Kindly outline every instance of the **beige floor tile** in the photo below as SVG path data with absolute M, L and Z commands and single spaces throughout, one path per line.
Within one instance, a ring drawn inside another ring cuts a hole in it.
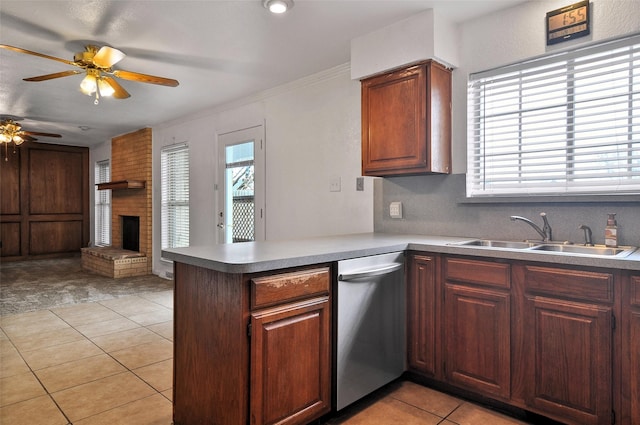
M 7 425 L 67 425 L 68 421 L 60 411 L 49 395 L 45 395 L 0 408 L 0 424 Z
M 61 364 L 80 359 L 98 355 L 104 352 L 89 340 L 85 340 L 76 341 L 27 352 L 23 353 L 23 357 L 32 370 L 37 370 Z
M 0 379 L 0 406 L 5 406 L 34 398 L 46 394 L 44 389 L 33 374 L 30 372 Z
M 172 405 L 170 401 L 158 394 L 124 405 L 74 423 L 74 425 L 129 425 L 133 424 L 140 425 L 167 425 L 172 423 Z
M 463 401 L 456 398 L 408 381 L 399 382 L 398 388 L 391 392 L 389 396 L 414 406 L 443 418 L 448 415 L 461 405 Z
M 164 291 L 162 292 L 151 292 L 140 294 L 141 297 L 161 305 L 170 309 L 173 309 L 174 305 L 173 291 Z
M 0 339 L 0 378 L 3 378 L 11 376 L 29 372 L 29 368 L 20 355 L 18 351 L 8 339 Z
M 145 313 L 150 313 L 159 310 L 166 310 L 166 308 L 158 304 L 138 296 L 128 296 L 109 300 L 101 301 L 101 304 L 126 317 L 138 315 Z
M 129 369 L 135 369 L 158 362 L 170 359 L 173 357 L 173 346 L 171 342 L 164 340 L 143 344 L 117 351 L 112 352 L 109 354 Z
M 166 360 L 156 363 L 132 370 L 133 372 L 159 392 L 164 391 L 171 388 L 173 384 L 173 359 Z
M 0 317 L 0 326 L 9 338 L 28 336 L 35 333 L 41 333 L 70 327 L 67 323 L 48 310 L 39 311 Z
M 12 338 L 12 341 L 16 347 L 20 352 L 26 352 L 45 348 L 57 345 L 83 340 L 86 338 L 73 328 L 68 327 L 50 331 L 23 336 L 19 336 Z
M 350 417 L 331 422 L 331 424 L 352 425 L 437 425 L 442 419 L 442 418 L 390 397 L 386 397 L 366 407 L 362 410 Z
M 153 311 L 130 316 L 128 316 L 129 319 L 143 326 L 148 326 L 150 325 L 172 321 L 173 317 L 173 313 L 171 310 L 161 307 L 157 310 Z
M 52 394 L 53 398 L 73 424 L 80 420 L 153 395 L 155 391 L 149 386 L 129 371 L 121 374 L 115 375 L 57 392 Z
M 120 350 L 138 345 L 154 342 L 161 341 L 162 337 L 146 328 L 141 327 L 91 338 L 92 341 L 106 352 L 110 353 L 111 352 Z
M 81 359 L 50 367 L 36 371 L 35 373 L 49 393 L 57 392 L 64 389 L 94 381 L 109 376 L 127 371 L 124 367 L 107 354 L 101 354 L 96 356 Z
M 158 334 L 171 341 L 173 341 L 173 332 L 174 328 L 173 323 L 173 319 L 172 321 L 157 324 L 148 326 L 148 329 Z
M 73 327 L 111 320 L 120 319 L 121 315 L 106 307 L 96 302 L 93 302 L 52 309 L 53 312 L 62 319 Z
M 88 338 L 93 338 L 99 336 L 122 331 L 139 327 L 140 325 L 123 317 L 120 318 L 78 326 L 75 328 Z
M 477 405 L 466 402 L 453 412 L 453 413 L 447 417 L 448 420 L 460 425 L 524 425 L 528 422 L 523 422 L 496 412 L 483 408 Z
M 173 400 L 173 390 L 172 388 L 162 392 L 161 394 L 166 398 L 171 401 Z

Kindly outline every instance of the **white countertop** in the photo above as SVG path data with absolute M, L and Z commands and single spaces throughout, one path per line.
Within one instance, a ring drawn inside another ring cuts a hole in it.
M 169 249 L 162 251 L 162 256 L 175 261 L 229 273 L 250 273 L 323 263 L 390 252 L 410 250 L 439 253 L 551 263 L 628 270 L 640 270 L 640 250 L 622 258 L 511 249 L 454 245 L 475 238 L 377 233 L 365 233 L 283 241 L 248 242 L 232 244 L 222 244 Z

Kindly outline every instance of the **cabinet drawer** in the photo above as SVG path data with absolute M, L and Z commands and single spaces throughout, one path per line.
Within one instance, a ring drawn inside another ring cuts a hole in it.
M 631 276 L 630 283 L 630 304 L 636 306 L 640 306 L 640 276 Z
M 614 295 L 613 286 L 613 275 L 608 273 L 593 272 L 565 269 L 560 269 L 532 266 L 525 266 L 525 274 L 526 290 L 533 293 L 564 297 L 592 302 L 597 301 L 608 303 L 612 303 Z
M 456 281 L 486 285 L 505 288 L 510 288 L 510 265 L 501 263 L 454 258 L 446 258 L 445 263 L 445 279 L 452 281 Z
M 318 295 L 328 295 L 331 281 L 329 267 L 306 270 L 267 276 L 251 279 L 251 310 L 261 308 Z

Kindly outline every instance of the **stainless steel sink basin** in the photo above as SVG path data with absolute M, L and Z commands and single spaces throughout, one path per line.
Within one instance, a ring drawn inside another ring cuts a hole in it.
M 459 243 L 459 245 L 469 246 L 490 247 L 497 248 L 520 249 L 525 249 L 535 247 L 539 245 L 539 243 L 528 242 L 510 241 L 488 240 L 483 239 L 479 240 L 474 240 L 466 242 Z
M 556 253 L 578 254 L 604 256 L 614 256 L 623 257 L 628 255 L 635 251 L 636 247 L 621 246 L 616 248 L 608 247 L 601 245 L 590 246 L 578 245 L 552 244 L 541 244 L 543 245 L 538 245 L 532 248 L 532 250 L 543 251 L 548 251 Z

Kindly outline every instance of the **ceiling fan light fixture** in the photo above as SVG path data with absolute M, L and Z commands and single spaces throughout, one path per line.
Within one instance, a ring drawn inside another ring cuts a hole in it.
M 267 9 L 272 13 L 277 14 L 281 14 L 292 8 L 294 4 L 292 0 L 263 0 L 263 6 Z
M 101 77 L 97 79 L 97 84 L 100 95 L 104 97 L 109 97 L 113 95 L 115 91 L 113 87 L 105 80 Z
M 13 137 L 13 141 L 15 144 L 16 145 L 21 145 L 24 141 L 24 140 L 21 136 L 17 135 L 14 135 Z
M 11 142 L 12 138 L 10 135 L 6 134 L 3 132 L 4 133 L 0 133 L 0 142 L 3 143 L 7 143 Z
M 87 74 L 82 81 L 80 85 L 80 90 L 85 94 L 90 96 L 97 91 L 97 82 L 96 75 L 88 70 L 87 69 Z

